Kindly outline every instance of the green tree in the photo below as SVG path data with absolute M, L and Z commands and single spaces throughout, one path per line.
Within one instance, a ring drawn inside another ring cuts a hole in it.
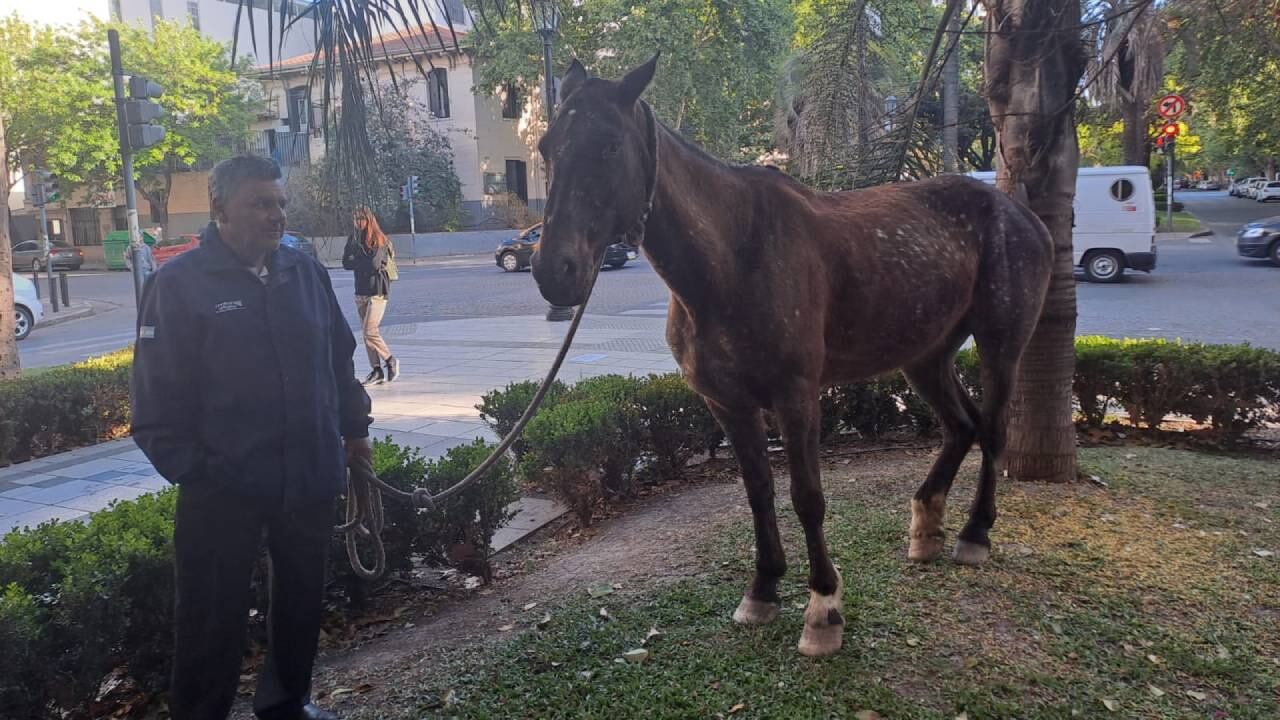
M 10 166 L 16 168 L 46 167 L 71 186 L 100 181 L 119 161 L 112 92 L 105 57 L 106 49 L 105 30 L 95 43 L 86 25 L 76 29 L 31 25 L 14 15 L 0 21 L 0 108 L 5 120 L 5 145 Z
M 151 205 L 153 218 L 168 232 L 168 203 L 175 173 L 201 163 L 206 165 L 230 157 L 242 144 L 260 97 L 260 85 L 252 81 L 241 81 L 231 64 L 228 49 L 184 23 L 157 21 L 151 35 L 138 26 L 115 24 L 121 35 L 122 62 L 126 72 L 147 77 L 164 87 L 164 95 L 156 101 L 166 110 L 159 122 L 165 129 L 165 140 L 135 155 L 134 162 L 138 191 Z M 94 25 L 91 33 L 105 46 L 107 25 Z
M 290 222 L 307 234 L 321 236 L 341 236 L 350 232 L 350 219 L 355 206 L 366 205 L 372 209 L 385 231 L 409 231 L 408 204 L 401 198 L 400 190 L 409 175 L 418 175 L 419 193 L 413 204 L 418 231 L 457 229 L 461 222 L 461 183 L 455 171 L 450 141 L 427 121 L 428 110 L 390 87 L 380 87 L 375 95 L 382 98 L 382 113 L 369 116 L 367 129 L 373 155 L 369 164 L 376 174 L 350 181 L 338 158 L 328 154 L 305 175 L 290 182 Z
M 555 44 L 555 67 L 562 70 L 573 57 L 581 58 L 600 76 L 617 76 L 648 59 L 656 50 L 663 53 L 662 69 L 645 96 L 665 122 L 718 157 L 732 161 L 753 160 L 767 149 L 770 141 L 773 89 L 777 71 L 791 37 L 791 17 L 786 0 L 585 0 L 563 7 L 564 14 Z M 512 84 L 535 101 L 536 116 L 541 117 L 542 58 L 540 37 L 534 32 L 529 13 L 508 12 L 488 25 L 481 24 L 476 33 L 477 87 L 498 90 Z
M 74 28 L 31 26 L 12 16 L 0 22 L 0 39 L 6 50 L 0 57 L 0 106 L 5 114 L 8 157 L 17 166 L 48 168 L 67 186 L 79 186 L 94 191 L 115 187 L 121 169 L 106 30 L 113 27 L 120 31 L 124 72 L 148 77 L 166 89 L 159 103 L 166 112 L 159 122 L 166 130 L 165 141 L 134 156 L 139 193 L 150 203 L 162 227 L 167 225 L 167 206 L 174 173 L 200 163 L 215 162 L 232 154 L 246 135 L 260 86 L 240 80 L 230 63 L 228 49 L 185 24 L 158 21 L 152 34 L 137 26 L 90 21 Z

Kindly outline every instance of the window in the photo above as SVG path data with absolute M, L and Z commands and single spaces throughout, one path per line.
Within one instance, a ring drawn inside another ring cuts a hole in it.
M 163 4 L 163 0 L 150 0 L 150 13 L 153 24 L 157 20 L 164 19 Z
M 34 241 L 27 241 L 12 247 L 12 252 L 33 252 L 38 250 L 39 248 L 38 244 Z
M 527 204 L 528 200 L 527 175 L 526 162 L 519 160 L 510 160 L 506 160 L 506 192 L 515 195 Z
M 506 193 L 506 181 L 504 173 L 484 173 L 483 179 L 484 193 L 487 195 L 496 195 Z
M 428 79 L 429 107 L 431 113 L 438 118 L 450 118 L 448 82 L 446 68 L 434 68 L 429 72 Z
M 187 11 L 190 22 L 192 28 L 198 31 L 201 29 L 200 25 L 199 0 L 188 0 L 187 5 Z
M 1134 194 L 1134 185 L 1130 180 L 1126 179 L 1116 180 L 1111 186 L 1110 191 L 1111 196 L 1116 200 L 1122 202 L 1130 200 Z
M 517 86 L 513 83 L 509 83 L 504 86 L 503 91 L 502 118 L 507 119 L 518 119 L 521 115 L 521 100 Z

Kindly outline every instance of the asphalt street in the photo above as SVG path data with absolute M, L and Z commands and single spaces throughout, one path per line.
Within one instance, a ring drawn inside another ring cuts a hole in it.
M 1078 284 L 1078 333 L 1130 337 L 1163 337 L 1212 342 L 1245 342 L 1280 349 L 1280 270 L 1265 262 L 1239 258 L 1234 251 L 1234 232 L 1241 224 L 1257 218 L 1280 215 L 1280 207 L 1228 197 L 1225 192 L 1182 192 L 1177 196 L 1215 235 L 1160 243 L 1158 268 L 1151 274 L 1130 274 L 1125 282 L 1112 285 Z M 401 267 L 401 280 L 395 284 L 385 321 L 388 337 L 396 334 L 395 326 L 464 318 L 529 316 L 529 322 L 540 322 L 546 307 L 529 272 L 510 274 L 499 271 L 490 255 L 431 259 Z M 132 340 L 135 311 L 130 276 L 122 272 L 77 272 L 69 279 L 73 298 L 90 300 L 100 311 L 92 317 L 49 327 L 38 327 L 19 347 L 24 367 L 41 367 L 73 361 L 122 347 Z M 604 271 L 589 305 L 593 314 L 662 316 L 669 293 L 644 259 L 617 270 Z M 333 270 L 334 285 L 354 321 L 350 273 Z

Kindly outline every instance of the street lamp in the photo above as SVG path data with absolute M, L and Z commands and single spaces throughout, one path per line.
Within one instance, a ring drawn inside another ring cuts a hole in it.
M 556 102 L 552 61 L 552 36 L 557 32 L 561 14 L 556 0 L 531 0 L 532 20 L 543 41 L 545 104 L 546 121 L 549 128 L 553 116 Z M 573 307 L 550 304 L 546 316 L 547 321 L 567 321 L 573 318 Z M 544 181 L 546 185 L 544 197 L 549 198 L 549 181 L 544 171 Z

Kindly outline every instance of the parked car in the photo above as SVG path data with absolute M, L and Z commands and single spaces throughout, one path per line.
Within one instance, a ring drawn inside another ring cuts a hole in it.
M 1221 189 L 1221 185 L 1217 182 L 1212 180 L 1204 181 L 1199 184 L 1199 189 L 1207 191 L 1217 191 Z
M 281 244 L 295 249 L 307 255 L 313 259 L 318 259 L 317 252 L 313 242 L 300 234 L 287 232 L 282 235 Z
M 158 268 L 174 258 L 199 246 L 199 235 L 193 234 L 182 234 L 158 242 L 152 247 L 153 257 Z
M 516 272 L 529 268 L 531 264 L 531 257 L 536 250 L 541 236 L 542 224 L 539 223 L 521 232 L 514 237 L 503 240 L 495 251 L 495 261 L 497 266 L 506 272 Z M 616 269 L 621 268 L 628 262 L 637 258 L 637 251 L 625 244 L 617 243 L 607 248 L 602 265 Z
M 12 247 L 12 270 L 39 270 L 43 268 L 44 262 L 44 253 L 42 245 L 39 241 L 25 241 Z M 54 270 L 79 270 L 83 264 L 84 260 L 83 251 L 79 248 L 60 242 L 54 241 L 50 250 L 50 254 Z
M 1123 281 L 1125 269 L 1148 272 L 1156 268 L 1157 254 L 1154 232 L 1156 222 L 1154 196 L 1148 170 L 1140 166 L 1113 166 L 1109 167 L 1082 168 L 1078 171 L 1074 206 L 1075 220 L 1072 239 L 1075 263 L 1089 282 L 1110 283 Z M 995 183 L 995 172 L 970 172 L 968 174 L 991 185 Z
M 1267 202 L 1271 200 L 1280 200 L 1280 181 L 1269 181 L 1259 187 L 1255 194 L 1255 200 L 1258 202 Z
M 1273 265 L 1280 267 L 1280 215 L 1244 224 L 1239 230 L 1236 237 L 1237 252 L 1240 256 L 1250 258 L 1268 258 Z
M 37 295 L 36 287 L 31 280 L 16 273 L 12 273 L 12 279 L 15 296 L 15 334 L 18 341 L 24 340 L 43 319 L 43 306 Z
M 1266 177 L 1256 178 L 1246 187 L 1245 196 L 1250 199 L 1256 199 L 1259 191 L 1269 181 Z

